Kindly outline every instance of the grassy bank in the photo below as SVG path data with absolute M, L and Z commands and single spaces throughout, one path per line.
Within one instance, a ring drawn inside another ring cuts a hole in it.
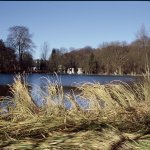
M 0 121 L 0 148 L 3 149 L 55 149 L 108 149 L 148 149 L 150 146 L 150 134 L 149 136 L 150 128 L 150 81 L 148 77 L 145 77 L 145 81 L 142 83 L 134 83 L 131 85 L 119 81 L 104 85 L 97 83 L 88 83 L 77 86 L 78 90 L 82 92 L 77 96 L 82 100 L 86 100 L 89 108 L 83 109 L 79 105 L 73 91 L 69 94 L 65 96 L 62 86 L 56 82 L 49 82 L 45 88 L 48 94 L 43 99 L 43 105 L 39 106 L 33 101 L 30 92 L 29 86 L 18 77 L 17 77 L 11 89 L 13 96 L 10 100 L 14 103 L 10 105 L 6 114 L 1 112 Z M 71 108 L 67 109 L 65 106 L 65 100 L 68 100 L 71 104 Z

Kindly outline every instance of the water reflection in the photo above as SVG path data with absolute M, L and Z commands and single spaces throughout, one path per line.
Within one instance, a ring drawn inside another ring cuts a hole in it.
M 41 107 L 42 106 L 49 103 L 50 102 L 52 102 L 57 105 L 63 105 L 66 107 L 64 108 L 70 109 L 72 107 L 71 102 L 68 97 L 70 96 L 73 97 L 74 101 L 75 99 L 77 103 L 78 103 L 81 108 L 86 109 L 88 106 L 87 100 L 85 100 L 79 96 L 80 92 L 80 91 L 75 88 L 77 87 L 63 87 L 63 89 L 58 89 L 58 92 L 57 92 L 53 94 L 50 93 L 50 91 L 48 91 L 48 86 L 50 85 L 37 86 L 39 85 L 32 84 L 31 89 L 31 96 L 34 101 L 37 105 Z
M 76 85 L 76 83 L 93 82 L 100 82 L 101 84 L 105 84 L 110 82 L 114 80 L 120 80 L 126 82 L 135 80 L 136 77 L 130 76 L 116 76 L 112 75 L 108 76 L 104 75 L 68 75 L 64 74 L 60 75 L 50 74 L 42 74 L 36 73 L 34 74 L 27 74 L 24 76 L 26 81 L 30 84 L 36 84 L 41 86 L 43 83 L 43 79 L 47 79 L 51 81 L 58 81 L 64 86 L 71 86 L 71 87 Z M 11 85 L 14 81 L 15 74 L 1 74 L 0 72 L 0 85 L 6 85 L 10 84 Z
M 54 103 L 59 104 L 63 103 L 62 102 L 63 99 L 65 107 L 69 109 L 71 106 L 71 102 L 67 99 L 67 95 L 71 94 L 72 96 L 72 89 L 74 92 L 74 99 L 76 100 L 80 107 L 84 108 L 84 109 L 88 108 L 88 104 L 87 100 L 81 99 L 81 97 L 77 95 L 81 92 L 75 89 L 77 87 L 79 83 L 92 82 L 98 82 L 102 84 L 108 83 L 115 80 L 120 80 L 126 82 L 134 81 L 135 79 L 134 77 L 130 76 L 109 76 L 89 75 L 58 75 L 60 76 L 49 74 L 28 74 L 30 75 L 25 75 L 24 78 L 25 82 L 28 83 L 30 88 L 29 87 L 30 94 L 35 103 L 39 106 L 43 106 L 46 103 L 48 103 L 48 97 L 52 99 L 54 100 Z M 15 76 L 14 74 L 0 74 L 0 96 L 12 96 L 9 88 L 8 84 L 11 84 L 15 81 L 13 80 Z M 52 84 L 54 84 L 60 86 L 62 85 L 63 87 L 63 93 L 58 94 L 58 96 L 56 93 L 55 97 L 49 97 L 50 96 L 47 89 L 49 89 L 47 87 Z
M 36 75 L 28 76 L 27 81 L 29 83 L 33 83 L 31 84 L 32 86 L 31 95 L 33 99 L 36 103 L 37 105 L 42 106 L 46 103 L 48 103 L 48 98 L 49 100 L 53 99 L 54 103 L 59 105 L 63 104 L 62 103 L 63 100 L 64 102 L 65 107 L 69 108 L 71 107 L 71 103 L 67 98 L 66 99 L 67 95 L 72 95 L 79 105 L 81 107 L 84 109 L 88 108 L 88 102 L 79 96 L 77 95 L 81 92 L 76 89 L 79 83 L 90 82 L 99 82 L 102 84 L 108 83 L 114 80 L 119 80 L 127 82 L 135 80 L 134 79 L 134 78 L 130 76 L 124 76 L 126 77 L 120 76 L 103 76 L 93 75 L 89 76 L 81 75 L 58 75 L 60 76 L 52 75 L 48 75 L 42 76 L 39 74 L 34 74 Z M 50 92 L 47 90 L 49 85 L 52 85 L 63 86 L 63 91 L 59 91 L 55 96 L 51 97 L 51 94 L 47 93 Z M 72 91 L 74 91 L 74 94 L 72 94 Z M 63 93 L 58 93 L 61 92 Z
M 0 85 L 0 96 L 11 96 L 12 95 L 10 91 L 10 87 L 7 85 Z

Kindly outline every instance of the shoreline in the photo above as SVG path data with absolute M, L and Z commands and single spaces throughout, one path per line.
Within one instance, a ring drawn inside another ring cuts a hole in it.
M 135 77 L 133 76 L 137 77 L 135 76 L 139 77 L 137 76 L 141 77 L 144 75 L 142 74 L 134 74 L 136 75 L 130 74 L 104 74 L 106 73 L 100 74 L 84 74 L 86 73 L 80 74 L 75 73 L 73 74 L 61 73 L 57 73 L 43 72 L 27 72 L 23 73 L 17 72 L 0 72 L 0 74 L 19 74 L 23 75 L 34 74 L 43 74 L 58 75 L 71 75 L 69 76 L 73 75 L 72 76 L 76 75 L 79 76 L 84 76 L 82 75 L 87 76 L 119 76 L 117 77 L 122 76 L 130 76 Z

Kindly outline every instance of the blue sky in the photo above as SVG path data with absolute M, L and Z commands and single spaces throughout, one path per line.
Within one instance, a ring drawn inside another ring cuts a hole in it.
M 14 1 L 0 1 L 0 39 L 6 40 L 8 32 L 9 27 L 16 25 L 22 25 L 28 27 L 30 31 L 33 35 L 32 39 L 36 46 L 34 54 L 34 58 L 39 58 L 41 55 L 41 47 L 44 42 L 48 42 L 50 49 L 64 47 L 68 49 L 71 47 L 78 48 L 88 46 L 92 46 L 94 49 L 104 42 L 119 41 L 126 41 L 129 43 L 135 39 L 135 35 L 140 28 L 143 23 L 149 33 L 150 31 L 150 2 L 138 1 L 113 1 L 115 2 L 107 1 L 44 1 L 24 1 L 20 2 Z

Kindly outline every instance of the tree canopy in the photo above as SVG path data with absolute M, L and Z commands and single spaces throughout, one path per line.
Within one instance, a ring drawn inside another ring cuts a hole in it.
M 32 36 L 29 32 L 29 29 L 27 27 L 23 26 L 14 26 L 9 28 L 9 33 L 7 38 L 7 42 L 8 46 L 13 48 L 17 53 L 19 61 L 20 68 L 21 70 L 22 66 L 24 56 L 23 56 L 27 51 L 31 51 L 33 49 L 34 45 L 32 41 Z
M 8 37 L 6 42 L 3 42 L 3 40 L 0 40 L 0 71 L 2 72 L 22 70 L 29 71 L 32 67 L 36 66 L 38 70 L 43 72 L 60 73 L 66 73 L 68 68 L 74 68 L 74 71 L 77 72 L 78 68 L 82 68 L 83 72 L 87 74 L 141 74 L 145 72 L 147 68 L 150 68 L 150 37 L 147 31 L 143 25 L 137 33 L 135 40 L 128 44 L 125 41 L 121 42 L 119 41 L 105 42 L 98 47 L 97 48 L 93 48 L 89 46 L 86 46 L 82 48 L 74 49 L 76 48 L 71 48 L 68 50 L 62 46 L 60 49 L 56 48 L 50 49 L 47 42 L 44 42 L 41 49 L 41 59 L 34 60 L 31 52 L 34 47 L 32 40 L 32 36 L 30 33 L 28 28 L 23 26 L 14 26 L 9 28 L 9 32 Z M 51 54 L 47 53 L 51 51 Z

